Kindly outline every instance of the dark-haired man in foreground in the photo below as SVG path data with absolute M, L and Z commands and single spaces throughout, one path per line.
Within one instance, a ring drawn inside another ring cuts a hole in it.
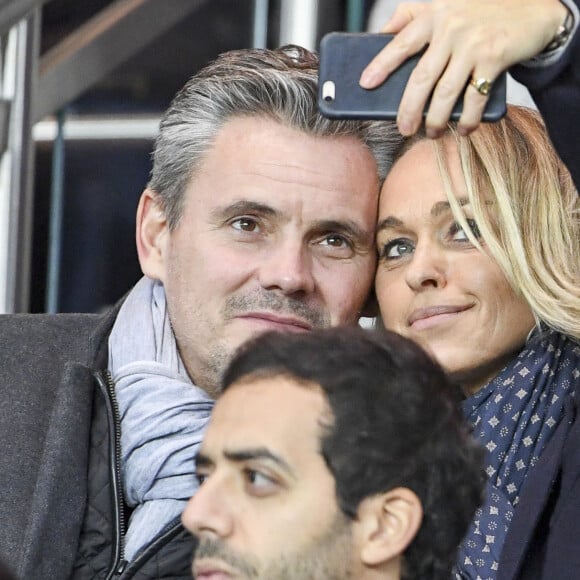
M 183 514 L 184 524 L 199 540 L 192 570 L 197 580 L 226 578 L 272 580 L 341 579 L 448 579 L 456 550 L 481 499 L 483 481 L 479 451 L 474 447 L 457 410 L 455 393 L 439 367 L 415 344 L 395 334 L 342 328 L 313 332 L 307 335 L 266 334 L 246 345 L 231 364 L 223 381 L 224 394 L 218 400 L 197 460 L 197 475 L 201 486 Z

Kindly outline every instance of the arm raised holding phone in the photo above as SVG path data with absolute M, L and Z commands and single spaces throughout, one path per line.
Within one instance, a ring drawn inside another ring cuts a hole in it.
M 407 84 L 398 112 L 397 121 L 401 134 L 413 135 L 421 125 L 423 109 L 429 95 L 433 94 L 425 120 L 426 135 L 435 139 L 442 135 L 456 97 L 464 91 L 463 111 L 458 124 L 460 134 L 466 135 L 477 128 L 488 99 L 486 93 L 501 71 L 508 69 L 511 75 L 528 88 L 546 124 L 552 143 L 572 175 L 576 188 L 580 190 L 580 140 L 576 129 L 580 124 L 580 65 L 579 0 L 488 0 L 481 2 L 470 0 L 434 0 L 430 3 L 402 3 L 382 31 L 395 34 L 395 39 L 374 58 L 362 73 L 360 83 L 363 88 L 375 88 L 407 58 L 427 46 Z
M 430 3 L 402 3 L 382 31 L 396 35 L 395 39 L 373 59 L 361 76 L 361 87 L 375 88 L 406 59 L 429 45 L 410 78 L 402 99 L 397 120 L 401 134 L 408 135 L 415 133 L 421 125 L 423 109 L 432 91 L 433 95 L 425 122 L 428 135 L 435 138 L 443 132 L 454 104 L 466 85 L 463 111 L 458 127 L 460 133 L 467 134 L 478 127 L 492 83 L 500 73 L 515 64 L 532 58 L 565 37 L 564 24 L 570 31 L 569 8 L 559 0 L 487 0 L 481 3 L 470 0 L 434 0 Z

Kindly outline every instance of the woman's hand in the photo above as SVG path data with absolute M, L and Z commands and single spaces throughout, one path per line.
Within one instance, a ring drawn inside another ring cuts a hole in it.
M 373 60 L 362 73 L 360 84 L 365 88 L 374 88 L 384 81 L 386 77 L 409 57 L 429 45 L 410 77 L 399 108 L 397 122 L 402 135 L 411 135 L 417 131 L 422 121 L 422 113 L 432 90 L 433 96 L 425 122 L 428 136 L 436 138 L 442 133 L 449 119 L 453 106 L 461 93 L 465 90 L 464 107 L 457 129 L 465 135 L 477 128 L 488 97 L 467 82 L 473 79 L 493 82 L 499 74 L 514 64 L 531 58 L 539 53 L 551 42 L 567 14 L 567 8 L 558 0 L 434 0 L 430 3 L 401 3 L 382 31 L 397 35 Z

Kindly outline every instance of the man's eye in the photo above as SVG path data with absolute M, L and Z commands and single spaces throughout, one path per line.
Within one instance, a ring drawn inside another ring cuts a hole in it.
M 350 257 L 353 255 L 355 244 L 347 237 L 341 234 L 330 233 L 322 235 L 316 242 L 326 255 L 343 258 Z
M 259 231 L 259 226 L 257 220 L 247 217 L 241 217 L 231 221 L 230 224 L 234 229 L 245 232 L 255 232 Z
M 466 233 L 459 223 L 454 222 L 450 229 L 449 235 L 453 241 L 470 241 Z M 476 239 L 478 239 L 482 236 L 475 220 L 468 218 L 466 221 L 471 231 Z
M 380 258 L 388 260 L 393 259 L 397 259 L 412 254 L 414 250 L 414 246 L 410 240 L 404 239 L 396 239 L 385 244 L 380 254 Z
M 207 474 L 201 473 L 195 473 L 195 478 L 197 481 L 199 486 L 203 485 L 203 483 L 207 480 L 208 476 Z
M 330 234 L 325 237 L 322 241 L 323 244 L 331 247 L 338 248 L 349 247 L 350 245 L 349 243 L 343 236 L 335 234 Z
M 245 472 L 245 476 L 251 493 L 255 495 L 268 495 L 273 492 L 278 488 L 277 482 L 272 478 L 259 471 L 248 469 Z

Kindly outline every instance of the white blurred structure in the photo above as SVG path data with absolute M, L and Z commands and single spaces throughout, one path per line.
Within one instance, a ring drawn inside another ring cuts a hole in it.
M 316 42 L 316 36 L 318 24 L 318 0 L 282 0 L 281 5 L 280 36 L 280 45 L 291 44 L 296 44 L 304 47 L 310 50 L 315 50 Z

